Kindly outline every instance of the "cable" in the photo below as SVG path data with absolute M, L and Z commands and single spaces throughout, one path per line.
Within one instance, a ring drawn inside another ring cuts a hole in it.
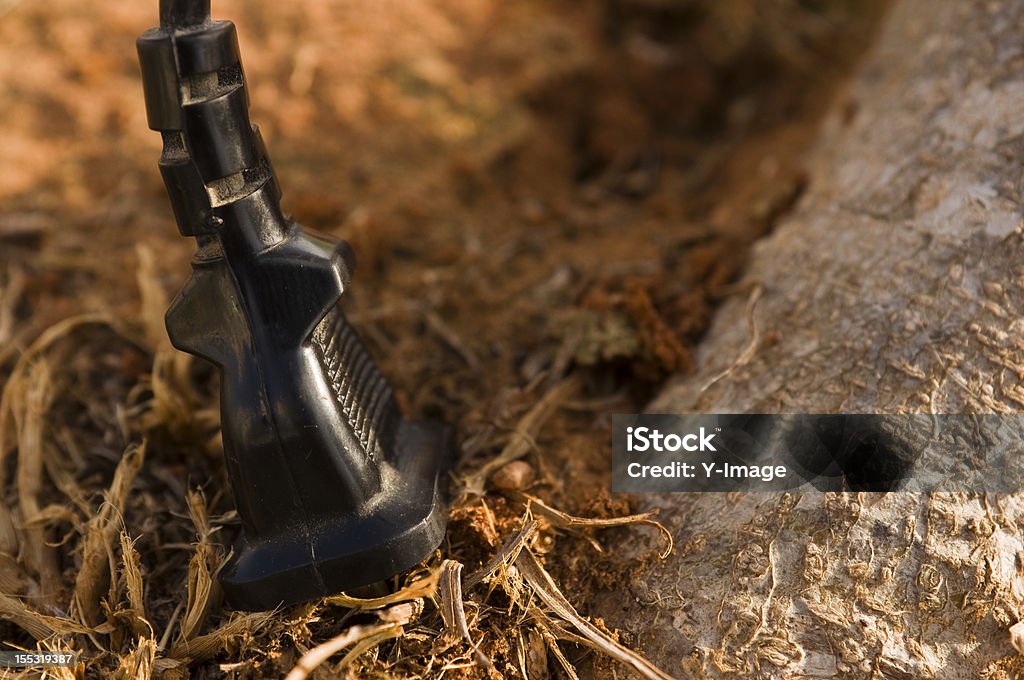
M 182 28 L 201 25 L 210 19 L 210 0 L 160 0 L 160 22 L 162 28 Z

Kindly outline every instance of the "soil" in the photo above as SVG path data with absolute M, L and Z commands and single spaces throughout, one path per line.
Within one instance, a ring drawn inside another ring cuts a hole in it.
M 285 195 L 285 208 L 305 225 L 349 240 L 360 264 L 344 309 L 393 383 L 406 414 L 453 424 L 459 447 L 449 534 L 438 555 L 396 588 L 449 558 L 475 571 L 524 525 L 528 503 L 540 522 L 530 546 L 579 612 L 598 589 L 614 589 L 630 566 L 614 555 L 615 533 L 646 528 L 595 529 L 552 520 L 522 494 L 577 516 L 608 518 L 629 513 L 631 500 L 609 494 L 610 413 L 639 411 L 668 376 L 693 369 L 691 351 L 743 267 L 748 247 L 794 204 L 808 180 L 800 164 L 821 116 L 871 37 L 885 3 L 878 1 L 669 0 L 341 2 L 224 2 L 213 13 L 237 23 L 252 103 Z M 0 1 L 0 113 L 4 170 L 0 177 L 0 477 L 13 531 L 0 530 L 1 641 L 34 649 L 40 636 L 83 653 L 75 677 L 279 677 L 306 651 L 370 615 L 327 604 L 302 605 L 257 620 L 224 609 L 211 579 L 237 531 L 219 445 L 215 372 L 169 348 L 161 321 L 167 302 L 187 277 L 193 243 L 177 235 L 156 169 L 160 136 L 147 129 L 132 41 L 156 21 L 156 3 L 28 3 Z M 514 595 L 478 590 L 464 595 L 474 641 L 500 677 L 565 677 L 565 665 L 585 664 L 596 677 L 612 677 L 613 663 L 513 613 Z M 435 643 L 443 619 L 431 604 L 412 627 L 352 660 L 335 656 L 317 672 L 334 678 L 343 662 L 356 677 L 488 677 L 466 642 Z M 520 453 L 527 464 L 484 475 L 501 452 Z M 127 479 L 119 495 L 115 471 Z

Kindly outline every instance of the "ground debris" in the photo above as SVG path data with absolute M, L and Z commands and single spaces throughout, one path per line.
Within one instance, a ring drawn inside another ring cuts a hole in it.
M 750 239 L 768 230 L 794 196 L 789 168 L 816 128 L 803 99 L 825 100 L 815 81 L 839 82 L 832 65 L 831 38 L 862 21 L 846 0 L 805 3 L 699 0 L 686 4 L 628 0 L 568 4 L 546 1 L 462 3 L 455 23 L 448 0 L 427 0 L 369 13 L 352 3 L 229 2 L 214 11 L 238 24 L 254 89 L 252 118 L 273 141 L 287 207 L 301 223 L 351 240 L 361 267 L 344 305 L 409 415 L 453 423 L 460 454 L 449 535 L 439 554 L 390 584 L 395 594 L 382 599 L 338 596 L 274 612 L 231 614 L 222 602 L 216 577 L 240 528 L 224 473 L 215 369 L 169 347 L 162 320 L 173 291 L 186 280 L 193 245 L 176 234 L 156 169 L 159 140 L 147 129 L 133 42 L 157 18 L 155 3 L 110 3 L 94 7 L 58 0 L 50 3 L 8 3 L 0 31 L 0 84 L 17 95 L 0 100 L 10 163 L 0 185 L 0 643 L 80 652 L 80 665 L 57 678 L 283 677 L 309 652 L 360 627 L 368 635 L 347 640 L 340 663 L 327 658 L 310 677 L 591 677 L 585 664 L 594 645 L 634 668 L 640 663 L 583 616 L 597 587 L 621 588 L 618 576 L 630 563 L 595 539 L 597 529 L 658 524 L 626 507 L 588 507 L 607 485 L 607 413 L 639 411 L 667 374 L 689 369 L 691 349 L 707 328 L 719 290 L 739 273 Z M 447 622 L 464 631 L 445 649 L 434 644 Z M 754 85 L 737 76 L 750 68 L 759 74 Z M 338 35 L 347 35 L 347 50 L 333 50 Z M 521 567 L 530 554 L 543 572 Z M 402 619 L 417 600 L 424 611 Z

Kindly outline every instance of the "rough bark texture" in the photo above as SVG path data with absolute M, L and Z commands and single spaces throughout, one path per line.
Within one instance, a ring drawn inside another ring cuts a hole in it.
M 1024 410 L 1024 252 L 1020 212 L 1024 161 L 1024 3 L 902 0 L 890 14 L 877 44 L 843 102 L 838 103 L 811 162 L 811 185 L 795 211 L 755 251 L 747 277 L 751 287 L 722 308 L 701 350 L 699 374 L 675 382 L 650 408 L 657 412 L 999 412 Z M 679 676 L 936 678 L 1019 677 L 1024 668 L 1007 631 L 1024 613 L 1022 570 L 1024 495 L 982 496 L 895 493 L 886 495 L 682 495 L 645 498 L 659 508 L 678 541 L 670 559 L 648 561 L 631 579 L 632 602 L 609 596 L 595 611 L 626 631 L 666 670 Z

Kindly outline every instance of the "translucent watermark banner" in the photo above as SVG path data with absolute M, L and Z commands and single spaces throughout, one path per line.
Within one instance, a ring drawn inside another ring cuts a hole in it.
M 613 416 L 612 454 L 613 462 L 612 491 L 619 492 L 846 491 L 882 491 L 1015 492 L 1024 490 L 1024 414 L 929 415 L 925 414 L 781 414 L 618 414 Z

